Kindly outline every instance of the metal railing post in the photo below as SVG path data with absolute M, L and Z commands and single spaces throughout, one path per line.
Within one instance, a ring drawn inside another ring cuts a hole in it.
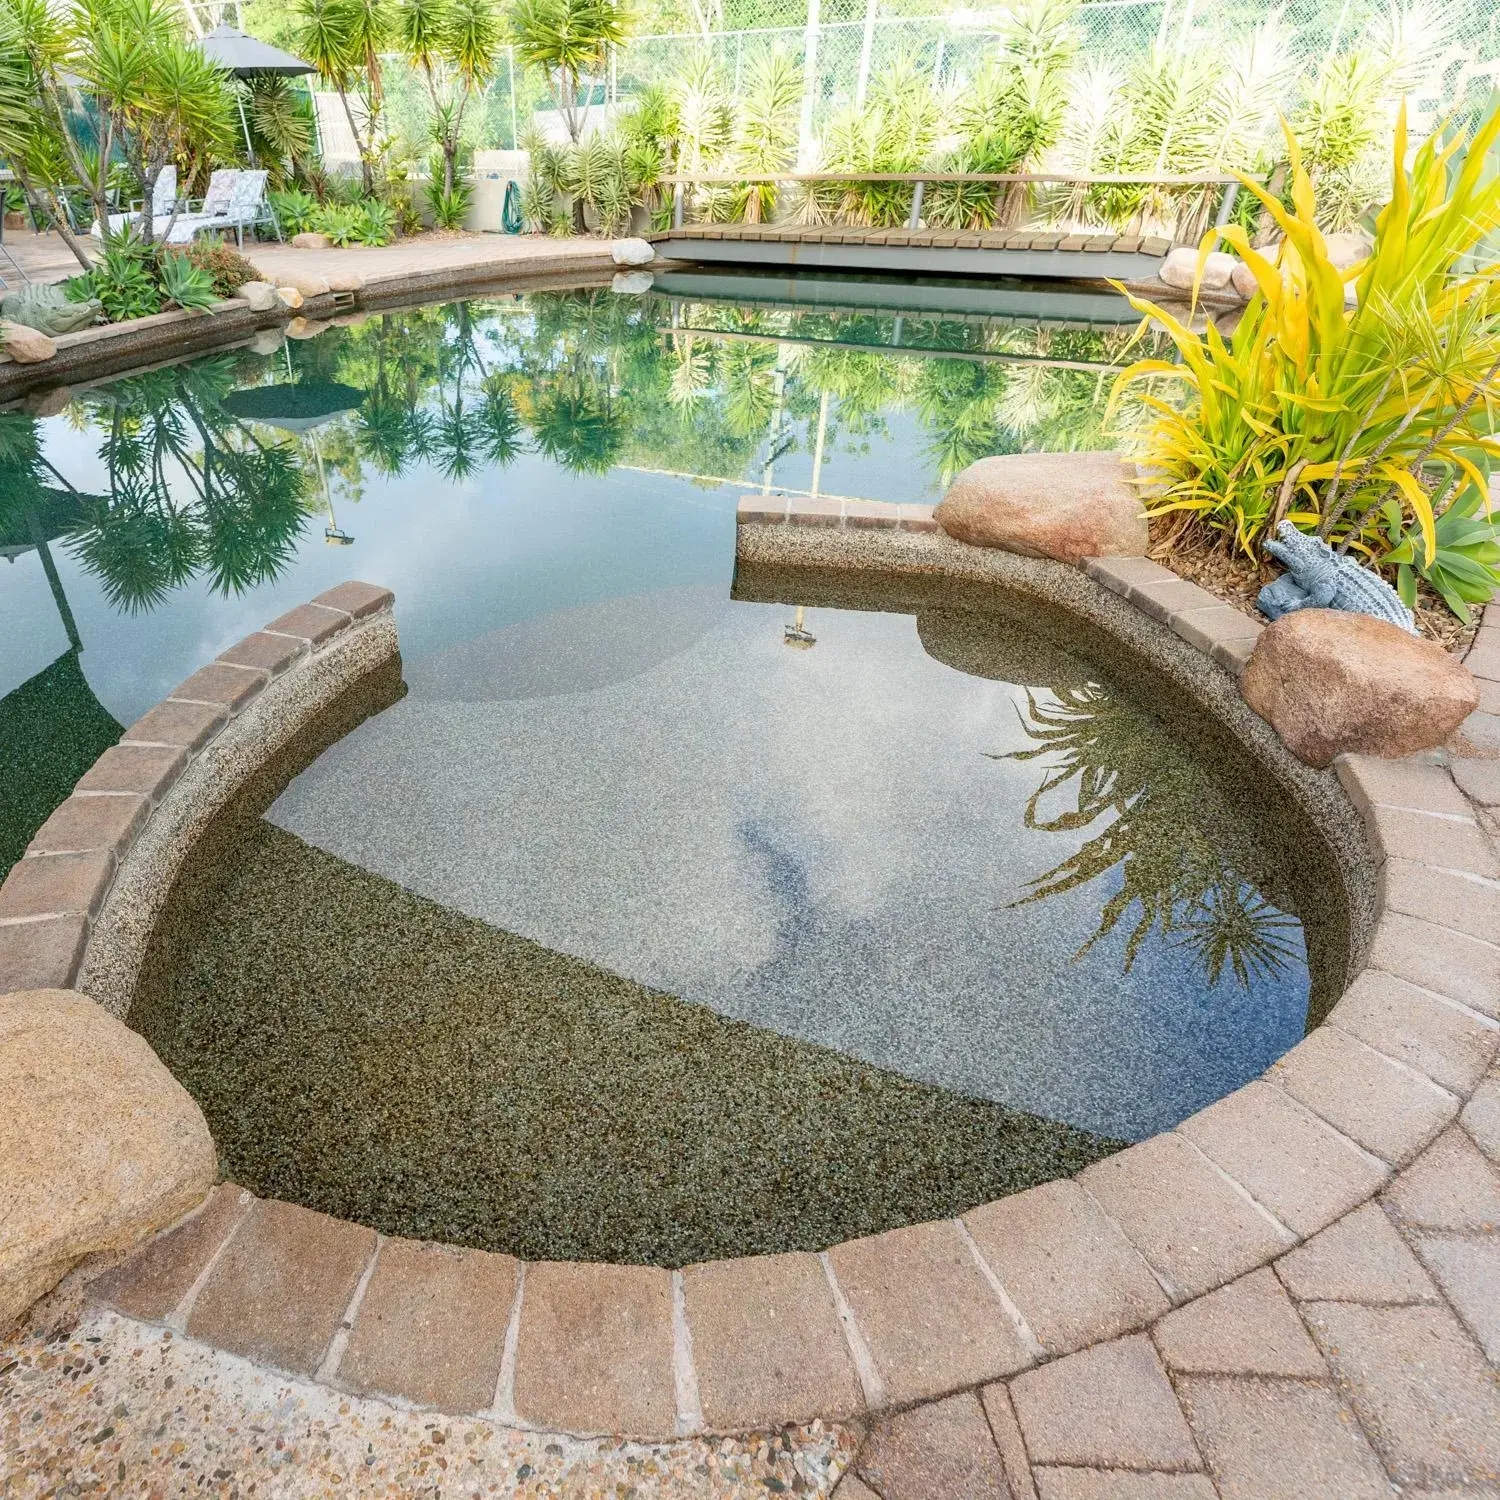
M 684 184 L 680 182 L 674 184 L 673 228 L 683 228 L 684 216 Z
M 914 186 L 912 204 L 908 222 L 908 229 L 913 230 L 920 228 L 920 219 L 924 196 L 925 182 L 918 180 Z
M 1232 182 L 1226 186 L 1215 222 L 1215 227 L 1222 228 L 1229 222 L 1234 210 L 1240 186 L 1239 182 Z

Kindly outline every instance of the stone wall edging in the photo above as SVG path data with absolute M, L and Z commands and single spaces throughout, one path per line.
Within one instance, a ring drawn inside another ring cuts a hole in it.
M 127 1013 L 148 942 L 184 857 L 219 809 L 282 745 L 361 676 L 398 652 L 390 591 L 352 581 L 327 591 L 235 644 L 189 678 L 127 728 L 116 745 L 105 751 L 43 825 L 0 887 L 0 995 L 14 990 L 81 988 L 117 1018 Z
M 30 393 L 76 381 L 126 374 L 164 359 L 171 363 L 245 341 L 261 329 L 279 327 L 299 317 L 320 321 L 362 310 L 377 311 L 432 299 L 445 293 L 470 297 L 486 290 L 584 284 L 615 270 L 605 241 L 598 256 L 546 255 L 509 263 L 487 262 L 371 277 L 351 292 L 328 292 L 306 297 L 297 310 L 283 305 L 258 313 L 240 298 L 219 300 L 210 311 L 170 311 L 118 324 L 101 325 L 54 338 L 57 352 L 50 360 L 29 364 L 0 360 L 0 404 L 12 402 Z
M 1500 1046 L 1500 955 L 1484 903 L 1471 912 L 1457 896 L 1487 897 L 1488 842 L 1446 769 L 1429 761 L 1340 757 L 1331 776 L 1374 874 L 1368 960 L 1328 1019 L 1261 1077 L 1167 1131 L 1065 1178 L 945 1219 L 806 1252 L 726 1260 L 670 1272 L 642 1266 L 519 1262 L 507 1255 L 414 1243 L 223 1185 L 202 1209 L 99 1283 L 99 1298 L 121 1312 L 339 1389 L 546 1431 L 667 1439 L 690 1432 L 728 1432 L 896 1410 L 989 1383 L 1132 1331 L 1284 1254 L 1371 1197 L 1455 1118 Z M 844 545 L 830 548 L 828 514 L 814 512 L 822 544 L 768 549 L 775 559 L 870 567 L 881 551 L 904 567 L 1041 587 L 1059 566 L 1012 558 L 1009 576 L 933 543 L 928 516 L 847 517 L 839 510 Z M 1171 625 L 1184 597 L 1149 593 L 1165 581 L 1099 562 L 1115 583 L 1069 571 L 1095 622 L 1119 624 L 1115 609 L 1130 608 L 1148 645 L 1165 631 L 1232 692 L 1232 667 L 1207 656 L 1224 638 L 1194 621 Z M 751 550 L 794 529 L 748 521 L 740 534 Z M 1500 624 L 1475 643 L 1500 660 Z M 1155 618 L 1129 598 L 1130 588 L 1155 601 Z

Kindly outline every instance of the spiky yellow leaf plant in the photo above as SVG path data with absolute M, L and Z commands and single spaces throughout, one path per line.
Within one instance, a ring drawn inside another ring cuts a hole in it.
M 1500 112 L 1492 113 L 1475 135 L 1434 133 L 1417 151 L 1408 170 L 1405 107 L 1395 134 L 1391 198 L 1377 220 L 1370 256 L 1341 272 L 1315 223 L 1314 190 L 1289 129 L 1292 210 L 1241 176 L 1283 234 L 1278 252 L 1261 253 L 1235 225 L 1208 232 L 1199 248 L 1198 277 L 1214 245 L 1226 242 L 1252 271 L 1258 289 L 1227 340 L 1210 321 L 1201 333 L 1150 300 L 1130 296 L 1146 327 L 1164 330 L 1182 361 L 1143 359 L 1121 372 L 1111 392 L 1111 411 L 1129 389 L 1146 410 L 1146 419 L 1130 440 L 1148 478 L 1150 513 L 1184 512 L 1252 559 L 1264 532 L 1281 517 L 1379 560 L 1407 524 L 1415 534 L 1419 562 L 1435 557 L 1437 517 L 1473 484 L 1486 497 L 1489 468 L 1500 450 L 1494 419 L 1500 388 L 1500 280 L 1479 252 L 1500 221 L 1500 184 L 1486 160 L 1500 133 Z

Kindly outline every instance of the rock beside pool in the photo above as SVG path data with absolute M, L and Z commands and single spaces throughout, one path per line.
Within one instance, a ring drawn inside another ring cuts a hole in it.
M 1479 704 L 1478 684 L 1449 652 L 1388 622 L 1358 613 L 1306 608 L 1284 616 L 1264 629 L 1239 681 L 1247 703 L 1274 728 L 1296 756 L 1312 766 L 1325 767 L 1343 752 L 1399 757 L 1443 744 Z
M 305 300 L 303 294 L 297 287 L 290 285 L 284 285 L 277 288 L 279 299 L 285 307 L 295 310 L 300 308 Z
M 1158 273 L 1160 280 L 1173 288 L 1192 290 L 1198 275 L 1198 251 L 1190 247 L 1177 247 L 1167 254 Z M 1209 254 L 1205 261 L 1199 286 L 1206 290 L 1222 290 L 1229 286 L 1237 260 L 1234 256 L 1218 251 Z
M 611 247 L 611 256 L 614 264 L 625 266 L 637 266 L 649 264 L 655 259 L 655 251 L 649 242 L 640 238 L 626 238 L 614 241 Z
M 294 288 L 304 298 L 327 294 L 331 287 L 325 277 L 307 272 L 299 272 L 295 270 L 285 274 L 281 286 Z
M 203 1199 L 216 1179 L 216 1151 L 200 1109 L 141 1037 L 81 994 L 61 989 L 8 994 L 0 1002 L 0 1098 L 5 1101 L 5 1124 L 0 1137 L 0 1332 L 5 1329 L 85 1255 L 125 1248 L 181 1217 Z
M 24 324 L 0 321 L 0 350 L 14 361 L 23 364 L 43 362 L 54 357 L 56 353 L 56 343 L 45 334 Z
M 651 291 L 654 285 L 654 276 L 648 271 L 638 271 L 616 272 L 612 278 L 611 285 L 612 293 L 622 295 L 639 295 Z
M 1230 279 L 1231 288 L 1247 301 L 1259 292 L 1259 285 L 1252 270 L 1245 262 L 1236 260 Z
M 236 296 L 247 303 L 253 312 L 262 313 L 276 310 L 281 303 L 277 288 L 269 282 L 253 280 L 244 283 L 237 289 Z
M 365 287 L 365 278 L 357 272 L 346 270 L 331 272 L 326 279 L 328 289 L 333 292 L 358 292 Z
M 1087 557 L 1144 555 L 1149 537 L 1140 497 L 1127 481 L 1133 472 L 1115 452 L 1008 455 L 982 459 L 960 473 L 934 512 L 937 522 L 949 536 L 966 543 L 1077 564 Z

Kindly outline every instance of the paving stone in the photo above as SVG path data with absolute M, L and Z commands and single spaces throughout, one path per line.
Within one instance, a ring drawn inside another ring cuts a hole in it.
M 30 921 L 0 924 L 0 994 L 23 990 L 71 988 L 77 976 L 88 934 L 88 919 L 81 914 Z
M 171 695 L 173 701 L 208 704 L 225 708 L 231 715 L 239 712 L 263 690 L 269 680 L 269 672 L 212 662 L 193 674 L 176 688 Z
M 1496 1165 L 1500 1165 L 1500 1077 L 1492 1076 L 1482 1081 L 1460 1115 L 1460 1123 L 1482 1152 Z
M 1489 1017 L 1500 1017 L 1500 947 L 1401 913 L 1386 912 L 1378 923 L 1368 962 L 1372 966 L 1460 1002 Z
M 1500 931 L 1500 887 L 1479 878 L 1398 858 L 1388 858 L 1381 865 L 1378 878 L 1378 894 L 1381 905 L 1487 941 Z
M 179 703 L 167 700 L 150 709 L 124 733 L 122 744 L 134 742 L 179 747 L 191 752 L 201 749 L 228 721 L 228 711 L 220 705 Z
M 537 1427 L 583 1433 L 603 1433 L 660 1438 L 674 1435 L 676 1419 L 673 1355 L 673 1306 L 671 1273 L 651 1267 L 551 1262 L 527 1267 L 516 1361 L 515 1398 L 517 1414 Z
M 1327 1018 L 1332 1024 L 1401 1062 L 1416 1069 L 1451 1091 L 1466 1096 L 1485 1072 L 1500 1040 L 1500 1027 L 1464 1008 L 1447 1003 L 1394 976 L 1367 970 L 1357 978 Z
M 751 494 L 743 496 L 738 502 L 736 514 L 737 524 L 780 524 L 787 518 L 787 496 L 764 496 Z
M 1376 849 L 1383 858 L 1401 858 L 1437 867 L 1467 872 L 1492 879 L 1500 874 L 1500 861 L 1487 835 L 1472 818 L 1459 819 L 1406 809 L 1375 806 L 1367 816 L 1367 825 Z
M 1450 767 L 1455 783 L 1472 801 L 1485 806 L 1500 806 L 1500 761 L 1462 757 L 1453 757 Z
M 1299 1236 L 1314 1233 L 1374 1193 L 1387 1178 L 1388 1169 L 1341 1137 L 1274 1087 L 1257 1080 L 1183 1121 L 1177 1128 Z
M 519 1266 L 512 1257 L 400 1239 L 384 1241 L 335 1374 L 339 1383 L 360 1392 L 393 1396 L 452 1413 L 476 1412 L 493 1406 Z
M 1032 1463 L 1195 1471 L 1203 1465 L 1169 1382 L 1147 1337 L 1138 1334 L 1072 1354 L 1015 1378 L 1008 1387 Z
M 1065 1179 L 1004 1198 L 965 1214 L 965 1221 L 979 1248 L 1042 1345 L 1051 1353 L 1062 1353 L 1142 1327 L 1168 1309 L 1169 1302 L 1145 1260 L 1077 1183 Z
M 1037 1494 L 1023 1437 L 1006 1386 L 997 1383 L 985 1387 L 980 1393 L 981 1401 L 1013 1495 L 1016 1500 L 1037 1500 Z
M 1275 1271 L 1292 1296 L 1300 1300 L 1354 1301 L 1377 1304 L 1401 1304 L 1436 1301 L 1436 1291 L 1424 1270 L 1378 1204 L 1371 1203 L 1357 1209 L 1276 1262 Z
M 311 645 L 320 645 L 349 626 L 352 618 L 345 611 L 314 603 L 299 606 L 274 620 L 265 627 L 267 632 L 290 635 L 306 641 Z
M 1397 759 L 1346 753 L 1335 757 L 1333 767 L 1343 787 L 1359 810 L 1364 812 L 1377 805 L 1446 814 L 1472 822 L 1472 811 L 1467 800 L 1445 768 L 1408 757 Z
M 798 1253 L 718 1261 L 689 1267 L 682 1274 L 703 1416 L 710 1430 L 736 1430 L 853 1413 L 862 1407 L 862 1394 L 824 1271 L 815 1254 Z
M 1438 1485 L 1493 1480 L 1500 1471 L 1500 1383 L 1452 1312 L 1445 1306 L 1369 1307 L 1345 1303 L 1309 1303 L 1303 1308 L 1314 1335 L 1344 1385 L 1365 1428 L 1399 1483 Z
M 394 595 L 390 590 L 352 579 L 316 596 L 312 603 L 342 611 L 357 619 L 388 610 L 394 605 Z
M 1172 1287 L 1175 1300 L 1187 1300 L 1250 1270 L 1289 1247 L 1293 1237 L 1245 1200 L 1187 1140 L 1173 1132 L 1131 1147 L 1085 1169 L 1077 1179 Z
M 279 675 L 307 653 L 307 643 L 300 639 L 261 631 L 251 634 L 220 654 L 217 660 L 225 664 L 266 670 L 273 677 Z
M 106 850 L 119 857 L 129 849 L 150 811 L 150 804 L 145 797 L 129 794 L 75 795 L 65 799 L 49 816 L 28 846 L 27 855 L 52 854 Z
M 276 1200 L 256 1201 L 217 1263 L 196 1300 L 186 1327 L 189 1335 L 237 1354 L 299 1373 L 315 1373 L 340 1323 L 356 1286 L 376 1247 L 374 1231 Z
M 901 530 L 924 533 L 936 532 L 941 529 L 935 518 L 933 506 L 903 503 L 899 507 Z
M 1133 1473 L 1129 1471 L 1082 1468 L 1041 1468 L 1035 1471 L 1041 1500 L 1216 1500 L 1216 1493 L 1211 1482 L 1201 1474 L 1163 1473 Z
M 1143 613 L 1163 623 L 1168 623 L 1176 613 L 1186 610 L 1199 610 L 1221 605 L 1219 599 L 1198 585 L 1174 575 L 1165 579 L 1131 585 L 1128 597 Z
M 850 498 L 844 505 L 844 520 L 846 525 L 857 528 L 895 528 L 899 522 L 899 505 L 892 503 Z
M 96 914 L 109 888 L 115 870 L 115 856 L 108 849 L 88 853 L 44 855 L 17 861 L 0 886 L 0 921 L 58 914 Z
M 1327 1025 L 1316 1028 L 1268 1071 L 1267 1079 L 1383 1161 L 1399 1166 L 1427 1145 L 1456 1114 L 1460 1105 L 1457 1097 L 1337 1028 Z
M 967 1393 L 905 1412 L 874 1428 L 860 1453 L 858 1474 L 886 1500 L 1011 1500 L 1012 1494 L 983 1410 L 975 1396 Z
M 1453 1126 L 1394 1180 L 1384 1197 L 1404 1225 L 1439 1230 L 1483 1231 L 1500 1227 L 1500 1176 L 1463 1130 Z
M 226 1182 L 214 1188 L 202 1207 L 186 1220 L 155 1237 L 118 1266 L 89 1283 L 89 1296 L 129 1315 L 149 1321 L 162 1321 L 177 1308 L 209 1261 L 244 1214 L 252 1200 L 249 1192 Z
M 1172 1312 L 1155 1324 L 1151 1332 L 1163 1359 L 1170 1369 L 1183 1372 L 1322 1378 L 1328 1373 L 1320 1354 L 1273 1270 L 1264 1267 Z
M 972 1254 L 957 1223 L 945 1221 L 906 1227 L 832 1247 L 829 1253 L 836 1279 L 873 1359 L 889 1404 L 903 1405 L 1014 1373 L 1032 1363 L 1032 1356 Z
M 1293 1382 L 1185 1377 L 1178 1383 L 1183 1403 L 1223 1500 L 1390 1500 L 1392 1491 L 1379 1462 L 1353 1416 L 1332 1388 Z
M 1500 1235 L 1460 1236 L 1417 1234 L 1412 1239 L 1421 1258 L 1463 1322 L 1467 1326 L 1492 1364 L 1500 1367 Z
M 132 792 L 147 796 L 154 804 L 174 784 L 188 764 L 188 752 L 180 747 L 122 743 L 109 747 L 77 783 L 77 791 Z
M 1175 573 L 1160 564 L 1143 557 L 1099 557 L 1083 559 L 1082 566 L 1086 574 L 1117 594 L 1128 596 L 1133 587 L 1181 581 Z
M 1211 655 L 1221 647 L 1242 644 L 1252 651 L 1264 627 L 1235 608 L 1216 602 L 1212 607 L 1174 611 L 1169 623 L 1174 633 L 1194 647 Z

